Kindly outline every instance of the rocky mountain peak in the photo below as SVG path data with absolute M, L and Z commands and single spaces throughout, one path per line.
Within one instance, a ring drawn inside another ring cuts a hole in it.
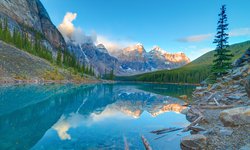
M 61 34 L 53 24 L 51 21 L 49 16 L 46 10 L 42 4 L 39 0 L 1 0 L 0 5 L 0 19 L 8 18 L 8 23 L 11 28 L 12 29 L 16 28 L 30 34 L 30 35 L 34 35 L 36 31 L 42 34 L 43 34 L 47 42 L 45 42 L 45 46 L 48 47 L 48 46 L 52 48 L 52 49 L 59 48 L 65 49 L 66 48 L 66 44 Z
M 103 44 L 99 44 L 98 43 L 97 48 L 102 49 L 106 49 L 106 48 Z
M 137 53 L 142 54 L 146 52 L 143 45 L 140 43 L 133 45 L 123 49 L 123 50 L 125 53 L 134 52 L 139 52 Z

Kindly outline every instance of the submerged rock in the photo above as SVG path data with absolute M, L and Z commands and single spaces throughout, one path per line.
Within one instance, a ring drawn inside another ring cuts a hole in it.
M 184 150 L 202 150 L 206 149 L 207 142 L 207 138 L 203 135 L 199 134 L 194 134 L 196 135 L 190 135 L 182 138 L 181 143 L 181 149 Z
M 250 124 L 250 106 L 245 106 L 247 107 L 241 107 L 229 109 L 225 110 L 220 113 L 220 119 L 224 125 L 225 126 L 234 126 L 246 124 Z

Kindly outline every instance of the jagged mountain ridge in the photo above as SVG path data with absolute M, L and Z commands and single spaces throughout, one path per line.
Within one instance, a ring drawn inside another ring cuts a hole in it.
M 190 62 L 189 58 L 183 53 L 176 53 L 174 54 L 168 53 L 158 47 L 158 49 L 154 48 L 150 52 L 146 52 L 142 44 L 138 44 L 127 47 L 121 50 L 111 51 L 105 48 L 103 44 L 96 45 L 93 43 L 89 43 L 77 44 L 73 41 L 67 42 L 68 48 L 76 57 L 80 63 L 88 66 L 92 66 L 97 74 L 102 74 L 109 73 L 112 69 L 116 75 L 130 75 L 158 70 L 163 69 L 172 69 L 180 67 Z

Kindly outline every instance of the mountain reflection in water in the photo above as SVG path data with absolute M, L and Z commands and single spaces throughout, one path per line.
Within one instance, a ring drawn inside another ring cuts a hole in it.
M 144 91 L 143 86 L 147 89 L 149 85 L 133 84 L 98 84 L 96 85 L 29 85 L 0 87 L 0 149 L 101 149 L 124 149 L 124 138 L 131 149 L 143 149 L 143 145 L 140 140 L 142 134 L 146 136 L 152 144 L 152 148 L 159 149 L 164 146 L 172 147 L 174 149 L 179 149 L 178 142 L 179 137 L 175 134 L 171 135 L 175 139 L 170 142 L 166 142 L 166 140 L 154 140 L 153 135 L 149 134 L 149 131 L 156 129 L 172 126 L 184 126 L 187 122 L 184 115 L 178 114 L 186 108 L 181 105 L 185 103 L 176 98 Z

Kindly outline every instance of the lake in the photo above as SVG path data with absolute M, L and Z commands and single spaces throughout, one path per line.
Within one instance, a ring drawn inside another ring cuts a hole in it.
M 190 97 L 195 86 L 185 85 L 145 84 L 118 83 L 116 84 L 75 85 L 71 84 L 63 85 L 56 84 L 38 85 L 0 86 L 0 149 L 24 149 L 43 150 L 66 149 L 100 149 L 104 150 L 109 149 L 145 149 L 140 136 L 145 137 L 153 149 L 164 149 L 179 150 L 180 139 L 190 133 L 182 133 L 181 130 L 169 133 L 158 135 L 151 133 L 150 131 L 173 127 L 182 128 L 189 124 L 185 117 L 182 113 L 186 107 L 182 106 L 185 102 L 177 98 L 181 95 L 187 95 Z

